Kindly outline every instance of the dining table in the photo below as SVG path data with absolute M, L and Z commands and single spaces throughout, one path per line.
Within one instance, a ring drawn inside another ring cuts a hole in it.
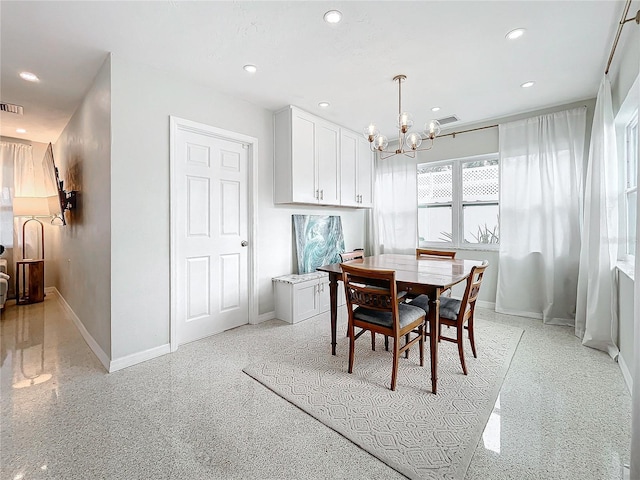
M 357 265 L 365 268 L 377 270 L 394 270 L 398 292 L 407 292 L 407 296 L 427 295 L 429 299 L 428 303 L 427 322 L 429 326 L 430 339 L 431 381 L 432 393 L 436 395 L 437 391 L 438 335 L 432 332 L 439 332 L 439 298 L 442 292 L 467 279 L 473 267 L 481 264 L 481 261 L 440 257 L 417 257 L 413 255 L 397 254 L 381 254 L 344 262 L 349 265 Z M 337 304 L 338 298 L 338 282 L 342 280 L 341 262 L 319 266 L 317 270 L 329 274 L 331 337 L 332 355 L 336 355 Z

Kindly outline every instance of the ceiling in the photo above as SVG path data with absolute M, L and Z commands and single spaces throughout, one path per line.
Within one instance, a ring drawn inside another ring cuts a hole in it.
M 422 1 L 278 2 L 256 1 L 218 2 L 211 1 L 81 2 L 0 2 L 1 101 L 23 105 L 24 116 L 0 113 L 0 135 L 42 142 L 55 142 L 84 95 L 109 52 L 128 61 L 143 64 L 199 82 L 219 91 L 274 111 L 290 103 L 342 125 L 359 131 L 373 120 L 387 135 L 394 135 L 398 106 L 398 90 L 392 79 L 397 73 L 408 75 L 403 87 L 403 109 L 412 113 L 418 127 L 432 118 L 458 115 L 458 126 L 595 97 L 624 5 L 624 1 L 523 1 Z M 323 21 L 323 14 L 332 8 L 343 12 L 343 22 L 333 26 Z M 506 40 L 506 33 L 521 26 L 527 31 L 519 40 Z M 29 84 L 17 75 L 22 71 L 35 72 L 41 81 Z M 241 68 L 246 64 L 257 64 L 258 72 L 250 75 Z M 520 88 L 525 81 L 536 81 L 532 88 Z M 331 102 L 327 109 L 317 107 L 321 101 Z M 442 108 L 435 114 L 430 109 L 436 105 Z M 27 129 L 25 134 L 16 133 L 17 128 Z

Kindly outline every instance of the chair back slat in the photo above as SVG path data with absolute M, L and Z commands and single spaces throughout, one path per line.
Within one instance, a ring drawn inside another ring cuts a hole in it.
M 464 295 L 461 301 L 460 314 L 464 315 L 469 308 L 472 312 L 475 307 L 475 303 L 479 294 L 480 288 L 483 278 L 485 270 L 489 264 L 485 260 L 481 265 L 472 267 L 472 269 L 467 281 Z
M 343 280 L 348 308 L 353 310 L 353 306 L 360 306 L 375 310 L 392 312 L 395 317 L 397 317 L 397 289 L 395 279 L 395 271 L 391 270 L 373 270 L 351 265 L 341 265 L 343 273 Z
M 446 251 L 426 249 L 420 248 L 416 248 L 416 258 L 427 257 L 438 257 L 451 258 L 451 259 L 455 258 L 456 252 L 454 251 Z
M 360 259 L 364 258 L 364 251 L 362 250 L 355 250 L 351 252 L 344 252 L 339 254 L 341 258 L 341 262 L 343 262 L 351 260 Z

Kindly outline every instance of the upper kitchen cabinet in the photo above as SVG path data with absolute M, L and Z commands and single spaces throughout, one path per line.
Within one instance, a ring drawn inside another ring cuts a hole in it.
M 275 142 L 274 203 L 299 203 L 329 205 L 340 205 L 340 128 L 336 125 L 292 106 L 290 106 L 274 114 Z
M 370 150 L 369 143 L 361 136 L 352 131 L 340 128 L 341 189 L 341 203 L 343 206 L 362 207 L 372 208 L 373 191 L 373 152 Z

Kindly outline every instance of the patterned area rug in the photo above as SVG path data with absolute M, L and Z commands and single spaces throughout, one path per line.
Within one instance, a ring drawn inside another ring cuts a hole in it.
M 357 341 L 353 374 L 348 374 L 348 340 L 339 337 L 337 356 L 331 356 L 327 336 L 319 335 L 291 346 L 282 352 L 278 362 L 257 363 L 245 367 L 243 371 L 282 397 L 350 440 L 394 469 L 412 479 L 463 479 L 491 412 L 523 331 L 516 328 L 476 319 L 476 343 L 479 358 L 474 359 L 467 341 L 465 341 L 465 357 L 469 374 L 464 377 L 460 366 L 456 344 L 440 342 L 438 395 L 431 394 L 428 343 L 425 344 L 425 366 L 420 368 L 417 347 L 411 350 L 409 359 L 400 359 L 396 392 L 389 390 L 393 354 L 384 350 L 383 338 L 378 336 L 375 352 L 371 351 L 370 337 L 367 333 Z M 344 334 L 345 329 L 339 327 L 338 332 Z

